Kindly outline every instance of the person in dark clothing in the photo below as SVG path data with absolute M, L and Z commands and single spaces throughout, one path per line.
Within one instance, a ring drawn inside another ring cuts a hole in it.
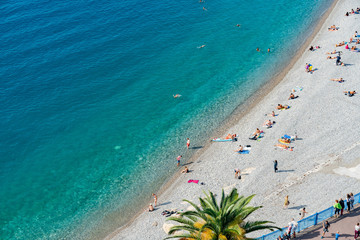
M 341 212 L 340 216 L 344 215 L 343 214 L 343 211 L 345 206 L 344 201 L 343 202 L 342 198 L 340 198 L 339 203 L 340 204 L 342 208 L 341 207 Z
M 275 160 L 273 161 L 274 165 L 274 172 L 276 173 L 278 169 L 278 167 L 277 169 L 278 164 L 277 160 Z
M 338 56 L 336 58 L 336 65 L 339 65 L 340 63 L 341 58 L 342 57 Z

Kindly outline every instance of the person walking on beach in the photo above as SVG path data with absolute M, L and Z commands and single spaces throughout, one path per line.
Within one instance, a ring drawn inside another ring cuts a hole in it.
M 350 194 L 347 194 L 346 200 L 347 210 L 349 214 L 350 212 L 351 206 L 350 201 L 351 203 L 351 199 Z
M 180 166 L 180 161 L 182 157 L 182 155 L 179 155 L 177 158 L 177 166 Z
M 239 169 L 237 168 L 234 169 L 235 173 L 235 178 L 237 179 L 241 179 L 241 173 Z
M 323 235 L 322 233 L 321 239 L 324 238 L 325 233 L 330 231 L 329 230 L 330 225 L 328 221 L 324 221 L 326 222 L 323 222 Z
M 289 201 L 289 197 L 288 194 L 285 198 L 284 204 L 284 208 L 287 209 L 290 203 Z
M 306 211 L 305 208 L 303 208 L 300 213 L 301 217 L 300 220 L 302 220 L 305 216 L 306 213 L 309 213 L 307 212 Z
M 342 198 L 339 199 L 339 203 L 341 207 L 340 213 L 341 212 L 340 216 L 344 215 L 343 214 L 343 211 L 345 207 L 345 204 Z
M 187 138 L 187 143 L 186 144 L 188 150 L 190 146 L 190 140 L 191 139 Z
M 355 232 L 354 239 L 356 240 L 360 233 L 360 223 L 357 223 L 355 226 Z
M 335 204 L 333 206 L 335 210 L 335 214 L 334 212 L 335 217 L 339 217 L 340 216 L 341 206 L 338 200 L 335 200 Z
M 278 164 L 277 160 L 275 160 L 273 161 L 274 165 L 274 172 L 276 173 L 278 169 Z
M 156 194 L 152 193 L 152 195 L 154 199 L 154 207 L 158 206 L 157 205 L 157 198 Z

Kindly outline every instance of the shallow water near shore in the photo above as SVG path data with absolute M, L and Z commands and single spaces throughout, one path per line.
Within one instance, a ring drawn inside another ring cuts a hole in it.
M 226 0 L 214 2 L 174 2 L 158 3 L 146 1 L 121 2 L 111 1 L 102 4 L 95 2 L 82 3 L 66 2 L 59 3 L 18 1 L 1 3 L 0 7 L 2 23 L 0 66 L 1 85 L 0 144 L 1 158 L 0 163 L 1 239 L 61 239 L 86 239 L 103 237 L 118 227 L 137 211 L 148 195 L 159 187 L 176 169 L 176 156 L 182 154 L 185 161 L 210 138 L 213 131 L 218 128 L 231 112 L 287 63 L 310 32 L 311 27 L 332 2 L 322 0 L 315 3 L 309 0 L 293 3 L 283 0 L 274 3 L 258 1 L 235 2 Z M 186 150 L 185 144 L 187 136 L 191 138 L 192 149 Z M 177 93 L 183 96 L 175 100 L 172 95 Z M 256 52 L 258 46 L 262 51 Z

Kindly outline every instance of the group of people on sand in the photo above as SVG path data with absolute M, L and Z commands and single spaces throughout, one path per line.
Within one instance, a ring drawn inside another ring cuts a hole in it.
M 311 51 L 315 51 L 315 49 L 319 49 L 320 47 L 321 46 L 317 46 L 313 47 L 315 46 L 310 46 L 309 50 Z
M 350 16 L 352 14 L 359 14 L 360 12 L 360 8 L 357 8 L 356 11 L 353 9 L 352 8 L 350 12 L 346 12 L 345 16 Z
M 327 29 L 330 31 L 337 31 L 339 28 L 334 25 L 331 26 Z

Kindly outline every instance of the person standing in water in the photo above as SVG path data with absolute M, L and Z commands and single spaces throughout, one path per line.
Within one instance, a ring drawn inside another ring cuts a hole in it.
M 190 140 L 191 139 L 187 138 L 187 143 L 186 144 L 188 150 L 190 145 Z
M 270 49 L 269 47 L 267 51 L 270 53 Z

